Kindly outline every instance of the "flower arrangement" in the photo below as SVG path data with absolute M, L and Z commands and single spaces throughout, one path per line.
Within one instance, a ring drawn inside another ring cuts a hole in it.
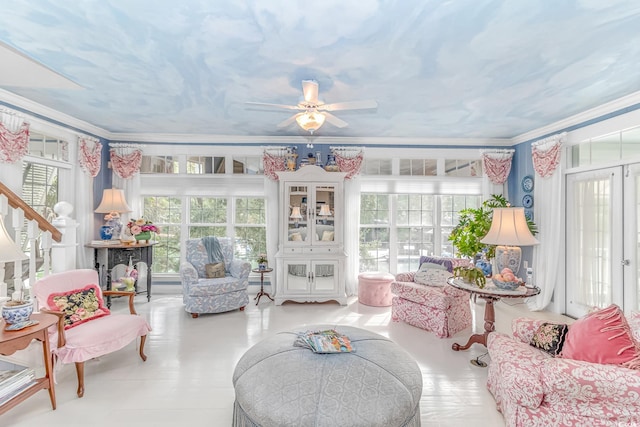
M 261 253 L 260 255 L 259 253 L 257 260 L 258 264 L 264 264 L 268 262 L 267 255 L 268 254 Z
M 129 231 L 133 236 L 146 232 L 152 232 L 159 233 L 160 231 L 159 227 L 155 226 L 152 222 L 143 218 L 133 219 L 128 222 L 127 227 Z

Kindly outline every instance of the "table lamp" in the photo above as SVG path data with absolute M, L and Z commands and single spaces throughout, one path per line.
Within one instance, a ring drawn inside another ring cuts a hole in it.
M 132 211 L 127 203 L 122 189 L 115 189 L 104 189 L 101 203 L 95 210 L 96 213 L 106 213 L 105 218 L 106 223 L 100 228 L 100 236 L 102 240 L 111 240 L 115 236 L 119 236 L 122 230 L 122 224 L 120 220 L 120 213 L 130 212 Z
M 291 213 L 290 218 L 294 220 L 294 227 L 297 228 L 299 227 L 299 220 L 303 218 L 301 214 L 301 211 L 299 206 L 294 206 Z
M 495 253 L 495 257 L 497 272 L 501 272 L 503 268 L 507 267 L 511 269 L 516 276 L 518 273 L 521 261 L 521 250 L 520 246 L 530 246 L 540 243 L 530 232 L 524 213 L 524 208 L 514 207 L 516 208 L 507 207 L 509 208 L 495 208 L 493 211 L 492 223 L 489 232 L 479 242 L 492 245 L 497 245 Z
M 2 214 L 0 214 L 0 288 L 0 301 L 4 300 L 8 300 L 7 295 L 7 285 L 4 281 L 5 269 L 5 263 L 10 262 L 21 261 L 29 257 L 23 252 L 9 235 L 5 227 Z
M 318 216 L 322 217 L 323 224 L 326 224 L 327 220 L 327 217 L 331 216 L 331 212 L 329 206 L 330 205 L 324 204 L 322 206 L 321 204 L 320 210 L 318 214 Z

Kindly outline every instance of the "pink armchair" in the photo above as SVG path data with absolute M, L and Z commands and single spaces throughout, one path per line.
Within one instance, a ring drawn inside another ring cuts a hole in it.
M 50 328 L 49 335 L 53 356 L 59 363 L 75 363 L 78 381 L 77 396 L 82 397 L 84 393 L 84 362 L 118 350 L 141 337 L 139 352 L 141 358 L 145 362 L 144 346 L 147 334 L 151 329 L 146 320 L 136 314 L 133 303 L 134 292 L 114 291 L 101 291 L 96 270 L 82 269 L 54 274 L 39 280 L 33 285 L 33 291 L 41 311 L 53 314 L 59 317 L 57 329 Z M 111 313 L 104 307 L 103 296 L 128 296 L 130 314 L 119 314 Z M 96 313 L 91 317 L 88 313 Z M 70 310 L 75 312 L 70 315 Z
M 512 322 L 513 337 L 496 332 L 489 334 L 487 346 L 491 360 L 488 372 L 488 388 L 496 400 L 497 408 L 504 415 L 507 427 L 585 426 L 595 427 L 602 426 L 640 426 L 640 371 L 613 365 L 598 364 L 552 356 L 528 344 L 543 320 L 517 318 Z M 631 326 L 637 325 L 638 317 L 629 321 Z M 634 335 L 638 336 L 638 331 L 634 329 Z

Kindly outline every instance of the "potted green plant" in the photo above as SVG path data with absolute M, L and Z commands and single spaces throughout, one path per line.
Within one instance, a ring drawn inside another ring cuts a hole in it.
M 266 270 L 268 267 L 268 262 L 267 255 L 263 253 L 261 254 L 259 254 L 257 260 L 259 270 Z
M 491 226 L 493 209 L 498 208 L 509 207 L 510 205 L 507 199 L 503 196 L 493 194 L 490 199 L 484 201 L 479 208 L 470 208 L 464 209 L 459 212 L 459 222 L 453 229 L 449 237 L 455 248 L 457 256 L 473 258 L 479 254 L 484 253 L 489 260 L 495 257 L 495 245 L 489 245 L 479 242 L 488 232 Z M 537 228 L 534 222 L 527 218 L 527 223 L 532 234 L 537 234 Z

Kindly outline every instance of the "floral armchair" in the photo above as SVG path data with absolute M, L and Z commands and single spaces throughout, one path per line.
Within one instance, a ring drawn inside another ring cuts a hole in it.
M 247 289 L 251 266 L 249 262 L 233 259 L 233 239 L 226 237 L 218 238 L 224 261 L 224 277 L 207 278 L 206 269 L 208 261 L 208 253 L 201 239 L 191 239 L 186 241 L 186 261 L 181 264 L 180 271 L 180 276 L 183 288 L 183 301 L 185 305 L 185 310 L 196 319 L 200 314 L 225 312 L 237 309 L 243 310 L 249 301 Z
M 554 426 L 640 426 L 640 371 L 611 364 L 601 364 L 552 356 L 548 353 L 533 347 L 529 344 L 535 332 L 544 321 L 517 317 L 512 323 L 513 337 L 496 332 L 489 334 L 487 346 L 491 360 L 488 372 L 487 387 L 494 397 L 499 411 L 503 413 L 507 426 L 539 427 Z M 629 319 L 629 324 L 636 339 L 640 336 L 640 315 L 636 314 Z

